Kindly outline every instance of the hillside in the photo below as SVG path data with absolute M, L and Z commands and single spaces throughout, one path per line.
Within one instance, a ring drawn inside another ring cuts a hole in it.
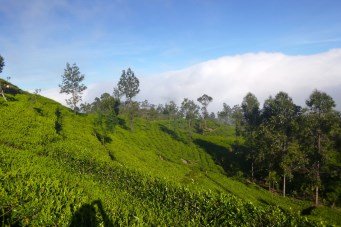
M 134 132 L 127 129 L 125 116 L 120 116 L 119 125 L 107 136 L 105 145 L 99 140 L 94 130 L 94 115 L 77 114 L 55 102 L 44 97 L 23 92 L 12 85 L 11 91 L 7 91 L 8 103 L 0 98 L 0 218 L 2 225 L 34 225 L 78 226 L 86 223 L 91 226 L 134 225 L 215 225 L 219 226 L 252 225 L 305 226 L 328 224 L 341 225 L 341 210 L 325 207 L 311 208 L 311 202 L 279 197 L 251 183 L 245 184 L 229 176 L 226 166 L 222 165 L 221 159 L 231 159 L 230 165 L 233 166 L 233 150 L 232 143 L 239 139 L 234 136 L 232 128 L 211 122 L 211 132 L 205 134 L 189 133 L 184 129 L 184 122 L 171 123 L 166 120 L 148 121 L 142 118 L 136 118 Z

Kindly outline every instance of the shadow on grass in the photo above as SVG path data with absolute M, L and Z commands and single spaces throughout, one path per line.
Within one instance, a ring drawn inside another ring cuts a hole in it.
M 239 171 L 241 170 L 241 164 L 238 155 L 227 148 L 223 146 L 201 139 L 195 139 L 194 142 L 196 145 L 203 149 L 212 157 L 216 164 L 221 166 L 229 176 L 233 176 L 234 175 Z
M 60 134 L 62 129 L 62 116 L 61 112 L 59 108 L 57 108 L 55 112 L 56 119 L 55 122 L 55 130 L 57 134 Z
M 308 207 L 304 209 L 301 211 L 301 215 L 311 215 L 312 211 L 316 208 L 315 206 L 311 206 L 309 207 Z
M 270 205 L 275 205 L 275 204 L 265 200 L 263 198 L 259 198 L 258 201 L 266 205 L 272 206 Z
M 159 127 L 161 131 L 169 135 L 175 140 L 176 140 L 185 144 L 188 144 L 188 140 L 187 142 L 184 138 L 181 137 L 174 131 L 161 124 L 159 124 Z
M 114 225 L 104 210 L 102 204 L 100 200 L 96 200 L 90 204 L 86 204 L 84 205 L 75 212 L 72 218 L 71 222 L 70 227 L 83 226 L 87 226 L 91 227 L 94 226 L 98 226 L 102 224 L 106 227 L 110 227 L 114 226 Z
M 117 121 L 118 119 L 118 125 L 122 128 L 126 130 L 131 130 L 127 127 L 126 123 L 127 122 L 123 119 L 119 117 L 118 117 Z
M 100 142 L 104 145 L 105 144 L 111 143 L 112 141 L 112 139 L 108 136 L 101 133 L 96 130 L 94 130 L 94 133 L 99 142 Z
M 43 116 L 44 114 L 42 109 L 37 107 L 32 108 L 34 109 L 36 113 L 40 116 Z

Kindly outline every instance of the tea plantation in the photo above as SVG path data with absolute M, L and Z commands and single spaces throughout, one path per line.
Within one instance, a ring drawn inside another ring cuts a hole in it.
M 148 121 L 142 118 L 136 118 L 134 131 L 127 129 L 125 117 L 120 117 L 119 124 L 108 136 L 104 145 L 97 137 L 93 127 L 94 116 L 74 113 L 70 110 L 53 101 L 38 95 L 26 93 L 15 87 L 7 102 L 0 98 L 0 222 L 2 226 L 109 226 L 126 225 L 199 226 L 307 226 L 341 225 L 341 212 L 336 208 L 320 207 L 313 209 L 310 202 L 281 197 L 251 183 L 246 184 L 231 177 L 219 160 L 233 156 L 232 142 L 239 139 L 234 136 L 233 128 L 210 122 L 212 131 L 205 134 L 189 133 L 184 129 L 184 123 L 180 121 L 171 123 L 166 120 Z M 310 210 L 307 215 L 302 215 L 306 210 Z

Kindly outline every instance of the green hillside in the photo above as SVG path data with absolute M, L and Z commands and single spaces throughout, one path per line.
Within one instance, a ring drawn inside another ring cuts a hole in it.
M 125 116 L 119 116 L 119 123 L 106 139 L 105 146 L 100 140 L 94 129 L 94 115 L 77 114 L 55 102 L 44 97 L 23 92 L 13 85 L 11 91 L 7 91 L 7 103 L 0 97 L 0 221 L 2 226 L 21 225 L 46 226 L 68 226 L 159 225 L 182 226 L 186 225 L 247 226 L 317 226 L 325 224 L 341 225 L 341 213 L 339 209 L 324 207 L 312 208 L 311 202 L 282 197 L 267 191 L 252 183 L 245 183 L 229 176 L 228 167 L 233 167 L 233 150 L 232 143 L 237 140 L 231 127 L 210 122 L 210 132 L 200 134 L 187 132 L 184 122 L 171 123 L 167 120 L 156 120 L 148 121 L 142 117 L 135 120 L 134 131 L 128 130 Z

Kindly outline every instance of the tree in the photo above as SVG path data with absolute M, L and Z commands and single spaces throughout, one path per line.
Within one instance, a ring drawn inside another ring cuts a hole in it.
M 82 99 L 82 92 L 87 88 L 84 84 L 80 83 L 84 80 L 84 74 L 80 74 L 79 67 L 74 63 L 71 67 L 69 63 L 66 64 L 66 69 L 64 69 L 64 73 L 62 76 L 62 80 L 63 78 L 62 84 L 59 85 L 60 89 L 60 93 L 72 94 L 71 95 L 70 99 L 66 99 L 67 104 L 76 112 L 78 110 L 77 103 L 81 101 Z
M 248 93 L 244 98 L 241 106 L 242 108 L 243 115 L 244 121 L 244 137 L 246 138 L 246 142 L 245 142 L 250 151 L 250 153 L 247 158 L 251 160 L 251 178 L 253 181 L 254 177 L 254 163 L 256 156 L 255 151 L 256 153 L 255 140 L 255 134 L 260 122 L 260 116 L 259 103 L 255 95 L 251 93 Z
M 164 108 L 163 113 L 168 116 L 169 120 L 169 125 L 173 119 L 173 121 L 174 121 L 177 115 L 179 110 L 178 111 L 178 107 L 174 101 L 170 101 L 170 102 L 165 104 Z
M 86 103 L 81 103 L 80 106 L 80 111 L 83 113 L 91 113 L 92 111 L 92 105 L 90 103 L 84 102 Z
M 242 108 L 238 105 L 234 105 L 232 109 L 231 110 L 231 118 L 232 122 L 235 126 L 236 137 L 237 136 L 241 136 L 242 134 L 243 128 L 242 130 L 243 121 L 243 117 Z
M 209 114 L 209 118 L 212 119 L 216 119 L 216 116 L 214 112 L 212 112 Z
M 188 125 L 189 131 L 192 125 L 192 121 L 198 117 L 199 113 L 199 106 L 195 104 L 193 100 L 189 100 L 188 98 L 184 98 L 183 102 L 181 104 L 181 112 L 187 120 L 188 121 Z
M 272 179 L 271 175 L 275 172 L 275 168 L 274 168 L 276 160 L 276 150 L 273 145 L 274 137 L 274 131 L 272 127 L 272 125 L 267 125 L 269 124 L 262 123 L 259 127 L 257 131 L 255 136 L 256 138 L 256 145 L 257 149 L 258 149 L 256 158 L 257 162 L 261 163 L 260 169 L 261 167 L 266 173 L 267 171 L 266 177 L 267 181 L 269 184 L 269 191 L 271 190 L 271 186 L 270 179 Z
M 100 98 L 95 97 L 95 101 L 92 105 L 92 109 L 93 108 L 97 115 L 94 122 L 95 126 L 95 131 L 96 135 L 100 140 L 102 143 L 104 145 L 108 139 L 108 133 L 113 131 L 115 126 L 116 125 L 118 121 L 117 116 L 119 111 L 118 107 L 119 105 L 119 101 L 107 93 L 103 93 Z
M 132 131 L 133 129 L 133 122 L 134 110 L 132 100 L 133 96 L 134 97 L 140 92 L 139 85 L 139 81 L 132 70 L 128 67 L 127 71 L 123 70 L 119 81 L 117 86 L 117 90 L 119 94 L 121 94 L 125 95 L 128 106 L 129 113 L 130 127 Z
M 196 100 L 200 103 L 201 103 L 202 107 L 203 108 L 201 108 L 204 121 L 204 125 L 205 129 L 207 127 L 206 123 L 206 119 L 209 115 L 207 108 L 210 102 L 212 102 L 213 98 L 205 94 L 203 95 Z
M 5 65 L 4 59 L 0 54 L 0 73 L 2 73 L 3 68 Z
M 5 66 L 4 59 L 0 54 L 0 72 L 1 74 L 4 66 Z M 1 80 L 0 82 L 0 93 L 3 97 L 5 101 L 7 101 L 6 97 L 5 97 L 3 88 L 2 87 Z
M 113 91 L 113 97 L 118 100 L 121 100 L 122 95 L 116 86 L 115 88 L 114 86 Z
M 280 165 L 281 170 L 282 168 L 283 176 L 283 195 L 285 198 L 286 194 L 286 178 L 292 179 L 293 177 L 293 172 L 304 168 L 308 160 L 307 159 L 306 155 L 302 151 L 302 150 L 300 146 L 296 140 L 293 140 L 288 146 L 286 152 L 282 154 Z
M 286 194 L 286 181 L 288 176 L 292 176 L 291 172 L 294 170 L 290 167 L 294 166 L 294 163 L 303 163 L 304 161 L 298 158 L 304 155 L 298 155 L 301 151 L 292 145 L 294 141 L 295 131 L 298 127 L 297 123 L 297 119 L 300 114 L 300 110 L 301 108 L 295 105 L 292 100 L 287 93 L 283 92 L 279 92 L 274 98 L 270 97 L 269 99 L 265 101 L 263 112 L 263 117 L 265 124 L 271 125 L 272 133 L 272 146 L 271 146 L 275 153 L 276 158 L 278 167 L 282 173 L 283 179 L 283 196 L 287 195 Z M 297 154 L 292 156 L 292 153 Z
M 158 107 L 153 104 L 149 103 L 148 100 L 144 100 L 144 101 L 140 103 L 140 107 L 139 112 L 141 115 L 141 116 L 145 117 L 148 121 L 149 123 L 149 120 L 157 118 L 157 117 L 159 113 L 157 109 L 157 108 L 161 108 L 163 107 L 159 106 Z
M 232 118 L 231 116 L 232 114 L 232 110 L 230 106 L 225 103 L 223 103 L 223 110 L 218 112 L 217 115 L 219 120 L 224 123 L 229 124 L 233 123 L 232 122 Z
M 320 170 L 323 166 L 329 153 L 328 146 L 330 142 L 329 137 L 331 132 L 335 117 L 335 113 L 332 109 L 335 107 L 335 103 L 332 97 L 321 91 L 315 90 L 310 96 L 306 103 L 308 107 L 307 119 L 307 123 L 313 143 L 312 151 L 311 153 L 312 167 L 315 177 L 314 183 L 315 189 L 315 205 L 317 206 L 319 203 L 319 189 L 321 182 Z
M 35 103 L 37 100 L 38 95 L 41 93 L 41 89 L 35 89 L 33 93 L 34 95 L 30 97 L 30 100 Z
M 116 115 L 120 114 L 119 113 L 119 101 L 108 93 L 104 93 L 99 97 L 101 98 L 95 98 L 95 102 L 93 104 L 95 111 L 105 113 L 113 113 Z

